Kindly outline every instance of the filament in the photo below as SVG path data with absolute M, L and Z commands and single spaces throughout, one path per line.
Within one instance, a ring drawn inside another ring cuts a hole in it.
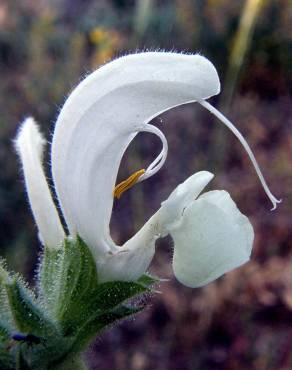
M 155 126 L 149 124 L 145 124 L 141 129 L 140 131 L 149 132 L 154 134 L 158 136 L 160 139 L 162 143 L 163 147 L 160 153 L 155 159 L 147 168 L 145 172 L 138 180 L 138 182 L 140 182 L 152 176 L 158 172 L 165 162 L 165 161 L 167 157 L 168 148 L 168 144 L 166 139 L 163 133 Z

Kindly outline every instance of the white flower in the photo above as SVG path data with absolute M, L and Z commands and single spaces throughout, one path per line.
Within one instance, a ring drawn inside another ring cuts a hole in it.
M 210 61 L 199 55 L 186 55 L 174 53 L 148 52 L 125 56 L 105 65 L 90 75 L 77 86 L 66 101 L 58 117 L 52 143 L 52 171 L 56 194 L 71 237 L 81 236 L 90 248 L 96 260 L 100 280 L 134 280 L 143 274 L 148 267 L 154 254 L 156 239 L 170 233 L 175 242 L 173 264 L 174 272 L 178 279 L 188 286 L 201 286 L 215 279 L 227 271 L 240 265 L 249 259 L 253 240 L 253 230 L 247 218 L 240 213 L 227 193 L 223 191 L 213 191 L 197 197 L 213 176 L 208 172 L 200 172 L 192 176 L 177 188 L 154 215 L 135 236 L 122 246 L 117 246 L 111 238 L 109 230 L 114 194 L 119 197 L 121 193 L 137 182 L 143 181 L 156 173 L 164 164 L 167 154 L 167 142 L 162 132 L 149 123 L 154 117 L 169 109 L 186 103 L 197 102 L 214 114 L 238 137 L 248 153 L 267 194 L 275 208 L 278 201 L 270 192 L 267 186 L 249 146 L 233 124 L 207 102 L 207 98 L 219 93 L 220 83 L 216 70 Z M 43 243 L 49 247 L 56 247 L 60 245 L 65 235 L 50 194 L 41 163 L 43 140 L 33 119 L 26 119 L 15 141 L 23 166 L 27 190 L 31 206 Z M 162 151 L 146 170 L 139 171 L 115 188 L 116 177 L 123 154 L 130 143 L 139 132 L 147 132 L 157 135 L 162 141 Z

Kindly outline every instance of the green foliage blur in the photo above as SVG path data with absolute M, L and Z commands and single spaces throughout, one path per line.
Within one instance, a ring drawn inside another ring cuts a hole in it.
M 160 286 L 162 295 L 153 299 L 153 307 L 133 322 L 123 324 L 104 336 L 86 355 L 92 369 L 145 370 L 287 370 L 292 368 L 291 344 L 292 340 L 291 316 L 292 306 L 292 235 L 291 231 L 292 193 L 291 165 L 292 161 L 292 0 L 14 0 L 0 0 L 0 255 L 6 258 L 10 267 L 22 273 L 32 281 L 41 249 L 36 230 L 27 202 L 20 166 L 13 148 L 13 139 L 21 121 L 30 114 L 36 118 L 49 142 L 58 112 L 70 92 L 83 77 L 114 57 L 138 50 L 172 50 L 203 54 L 215 64 L 222 82 L 222 93 L 211 101 L 236 123 L 251 145 L 273 192 L 284 202 L 271 214 L 269 203 L 242 148 L 229 132 L 209 114 L 194 104 L 164 114 L 154 122 L 166 133 L 170 149 L 167 163 L 160 173 L 126 193 L 114 206 L 112 233 L 117 243 L 122 243 L 137 230 L 176 186 L 197 170 L 209 170 L 217 175 L 211 187 L 229 191 L 241 210 L 250 218 L 255 228 L 256 240 L 251 262 L 203 289 L 193 290 L 182 287 L 173 280 Z M 140 136 L 131 145 L 122 163 L 119 178 L 123 179 L 151 161 L 159 147 L 152 137 Z M 161 240 L 152 269 L 159 276 L 171 278 L 171 240 Z

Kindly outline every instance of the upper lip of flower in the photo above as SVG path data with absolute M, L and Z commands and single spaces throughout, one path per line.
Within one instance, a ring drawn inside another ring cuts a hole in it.
M 161 131 L 148 123 L 152 118 L 173 107 L 191 101 L 207 98 L 219 92 L 220 86 L 218 75 L 212 64 L 205 57 L 168 53 L 143 53 L 124 57 L 102 67 L 84 80 L 68 98 L 58 117 L 52 143 L 52 172 L 58 198 L 71 235 L 78 233 L 91 246 L 97 251 L 117 250 L 109 235 L 109 225 L 113 201 L 112 195 L 120 162 L 125 150 L 138 132 L 149 132 L 159 136 L 163 144 L 163 149 L 154 168 L 150 165 L 140 181 L 154 174 L 164 163 L 167 152 L 167 142 Z
M 121 159 L 127 147 L 139 132 L 149 132 L 156 135 L 161 139 L 163 146 L 162 151 L 142 175 L 134 180 L 143 181 L 158 171 L 165 161 L 167 153 L 167 142 L 162 132 L 156 127 L 148 123 L 152 118 L 173 107 L 196 101 L 214 114 L 233 131 L 248 152 L 267 194 L 275 207 L 278 200 L 270 193 L 250 148 L 242 136 L 230 121 L 208 103 L 206 99 L 220 92 L 220 82 L 215 68 L 210 61 L 199 55 L 188 55 L 158 52 L 150 52 L 130 55 L 120 58 L 98 69 L 79 84 L 66 101 L 57 120 L 52 143 L 52 174 L 59 203 L 71 236 L 80 235 L 88 245 L 97 259 L 110 252 L 115 253 L 120 250 L 110 238 L 109 225 L 113 202 L 113 192 Z M 28 193 L 31 205 L 44 244 L 58 244 L 65 235 L 52 199 L 41 167 L 42 137 L 33 121 L 29 118 L 23 125 L 16 140 L 16 146 L 23 163 Z M 49 209 L 50 227 L 46 229 L 42 212 L 36 211 L 41 208 Z M 33 185 L 39 175 L 41 185 L 39 189 Z M 57 231 L 53 239 L 48 235 L 52 233 L 52 227 Z

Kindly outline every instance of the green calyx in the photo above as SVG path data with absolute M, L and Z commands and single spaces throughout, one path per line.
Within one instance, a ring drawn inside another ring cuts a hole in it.
M 20 370 L 87 369 L 79 355 L 101 331 L 123 319 L 142 311 L 146 307 L 129 304 L 129 300 L 142 294 L 154 292 L 150 287 L 160 280 L 149 275 L 144 275 L 136 282 L 115 281 L 102 283 L 98 283 L 98 273 L 95 262 L 89 249 L 78 236 L 77 240 L 66 239 L 60 249 L 53 249 L 45 248 L 37 277 L 37 295 L 30 289 L 20 276 L 8 273 L 4 263 L 0 260 L 0 369 L 7 370 L 15 369 Z

